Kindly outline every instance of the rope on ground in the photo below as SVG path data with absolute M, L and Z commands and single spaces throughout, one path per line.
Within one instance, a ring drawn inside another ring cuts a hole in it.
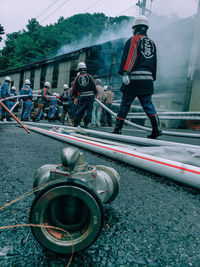
M 72 252 L 69 260 L 66 266 L 67 267 L 69 266 L 73 258 L 74 252 L 74 242 L 72 237 L 69 232 L 65 230 L 58 227 L 56 227 L 48 225 L 38 224 L 19 224 L 21 225 L 16 225 L 2 226 L 1 225 L 0 230 L 11 229 L 15 228 L 28 227 L 34 227 L 47 228 L 61 231 L 66 233 L 70 238 L 72 242 Z
M 7 229 L 17 228 L 22 227 L 29 227 L 27 226 L 34 227 L 40 227 L 53 229 L 55 230 L 59 230 L 63 232 L 67 233 L 68 237 L 69 236 L 72 241 L 72 251 L 71 256 L 68 263 L 67 263 L 66 267 L 68 267 L 70 264 L 72 260 L 74 252 L 74 241 L 72 237 L 69 232 L 63 229 L 56 227 L 48 225 L 44 225 L 40 224 L 39 225 L 35 224 L 21 224 L 23 225 L 18 225 L 2 226 L 1 225 L 0 230 Z M 21 200 L 38 191 L 42 189 L 52 182 L 49 182 L 41 186 L 39 186 L 31 190 L 26 192 L 13 200 L 6 204 L 1 207 L 0 206 L 0 211 L 7 207 L 12 205 L 13 204 Z

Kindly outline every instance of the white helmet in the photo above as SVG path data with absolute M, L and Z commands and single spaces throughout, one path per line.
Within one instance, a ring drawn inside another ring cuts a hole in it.
M 16 90 L 16 88 L 17 87 L 13 86 L 12 85 L 11 90 Z
M 63 87 L 63 89 L 68 89 L 69 88 L 67 84 L 64 84 Z
M 7 81 L 11 82 L 11 78 L 8 76 L 6 76 L 5 79 L 5 81 Z
M 49 82 L 45 82 L 44 86 L 46 87 L 50 87 L 50 83 Z
M 31 84 L 29 79 L 26 79 L 25 81 L 25 85 L 30 85 Z
M 53 96 L 57 96 L 57 93 L 55 92 L 54 91 Z
M 78 65 L 78 70 L 82 69 L 86 69 L 86 64 L 84 62 L 80 62 Z
M 136 18 L 132 27 L 133 28 L 137 26 L 142 25 L 147 26 L 148 29 L 149 27 L 149 21 L 148 17 L 144 16 L 145 15 L 141 15 Z
M 102 81 L 100 79 L 96 79 L 96 83 L 97 85 L 101 85 Z

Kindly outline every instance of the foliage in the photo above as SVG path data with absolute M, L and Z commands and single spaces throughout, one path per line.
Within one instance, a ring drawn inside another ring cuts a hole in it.
M 58 19 L 57 23 L 48 25 L 43 27 L 39 23 L 35 18 L 31 18 L 26 26 L 27 29 L 20 32 L 16 32 L 6 35 L 5 47 L 1 50 L 0 63 L 0 71 L 13 68 L 36 61 L 48 58 L 54 56 L 61 46 L 76 42 L 89 35 L 94 39 L 99 37 L 104 31 L 114 27 L 119 26 L 121 22 L 129 20 L 129 18 L 125 16 L 115 17 L 116 18 L 106 16 L 102 13 L 95 13 L 92 15 L 87 13 L 85 14 L 81 14 L 75 15 L 66 19 L 63 16 Z M 0 35 L 4 33 L 4 28 L 0 25 Z
M 4 33 L 4 29 L 2 25 L 0 23 L 0 34 L 1 35 L 3 35 Z M 0 37 L 0 43 L 2 39 L 2 37 L 1 36 Z

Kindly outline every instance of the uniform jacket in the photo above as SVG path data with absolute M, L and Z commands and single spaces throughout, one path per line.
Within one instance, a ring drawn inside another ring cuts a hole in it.
M 52 97 L 50 101 L 50 105 L 55 106 L 53 107 L 58 107 L 59 99 L 55 96 L 56 97 Z
M 1 98 L 5 98 L 10 96 L 9 91 L 9 84 L 6 82 L 4 82 L 1 87 Z
M 10 93 L 9 91 L 10 97 L 15 96 L 18 94 L 14 91 L 10 91 Z M 10 102 L 16 102 L 16 98 L 12 98 L 14 99 L 9 99 Z
M 26 100 L 32 101 L 32 90 L 30 86 L 29 85 L 25 85 L 25 86 L 21 88 L 20 93 L 20 95 L 27 95 L 27 96 L 22 98 L 24 102 L 25 101 L 28 101 Z
M 71 92 L 71 96 L 74 97 L 81 96 L 79 97 L 84 97 L 93 96 L 97 94 L 98 92 L 96 88 L 95 82 L 93 78 L 90 74 L 85 73 L 81 73 L 74 81 Z
M 69 91 L 64 91 L 61 95 L 62 106 L 63 105 L 68 105 L 69 103 L 69 99 L 70 95 L 69 97 Z
M 51 95 L 48 89 L 44 87 L 41 91 L 41 98 L 39 98 L 38 103 L 39 104 L 47 104 L 48 96 L 49 95 Z
M 152 74 L 153 80 L 156 80 L 157 59 L 156 52 L 156 47 L 154 43 L 148 36 L 142 35 L 135 35 L 127 41 L 124 48 L 121 62 L 119 70 L 119 74 L 123 75 L 124 72 L 128 72 L 130 76 L 134 76 L 134 72 L 137 71 L 150 71 Z M 142 76 L 145 76 L 145 72 L 144 75 Z M 138 75 L 141 76 L 143 75 Z
M 153 83 L 156 79 L 157 62 L 156 47 L 154 43 L 148 36 L 144 35 L 136 35 L 128 39 L 124 47 L 120 66 L 119 70 L 119 74 L 123 75 L 124 72 L 128 72 L 131 83 L 128 85 L 122 85 L 121 91 L 129 91 L 129 93 L 140 94 L 153 94 L 154 86 L 153 88 Z

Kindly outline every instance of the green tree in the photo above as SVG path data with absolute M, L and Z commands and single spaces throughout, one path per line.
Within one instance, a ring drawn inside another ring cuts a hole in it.
M 37 20 L 35 19 L 37 18 L 31 18 L 31 20 L 28 20 L 28 24 L 26 26 L 28 30 L 29 33 L 32 33 L 38 30 L 41 26 Z
M 48 58 L 56 55 L 61 46 L 76 42 L 79 43 L 81 39 L 85 37 L 91 40 L 95 40 L 106 30 L 118 27 L 120 23 L 129 19 L 128 17 L 124 16 L 115 18 L 106 16 L 102 13 L 97 13 L 91 14 L 87 13 L 85 14 L 78 14 L 68 18 L 60 17 L 57 22 L 58 23 L 48 25 L 44 27 L 40 25 L 38 21 L 34 18 L 31 18 L 26 26 L 27 30 L 6 35 L 5 47 L 1 51 L 2 55 L 0 58 L 0 70 L 8 69 L 20 66 L 32 62 Z
M 2 35 L 5 33 L 4 30 L 3 26 L 0 24 L 0 43 L 1 42 L 3 38 L 1 36 Z

